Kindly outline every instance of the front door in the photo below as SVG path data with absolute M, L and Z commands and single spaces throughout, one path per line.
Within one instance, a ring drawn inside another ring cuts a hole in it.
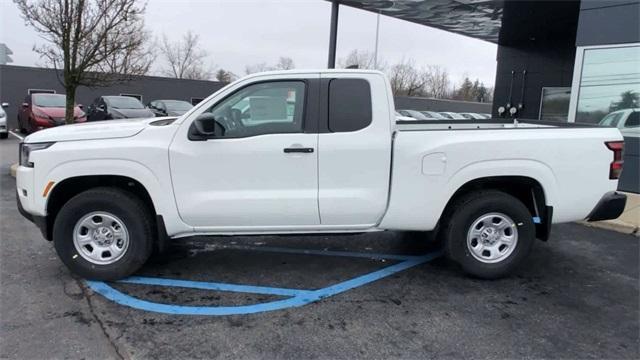
M 244 231 L 281 228 L 285 226 L 319 225 L 318 196 L 318 170 L 317 133 L 305 133 L 305 101 L 310 79 L 285 79 L 281 81 L 258 82 L 246 85 L 206 109 L 202 114 L 210 113 L 222 129 L 205 141 L 189 140 L 187 129 L 192 126 L 193 116 L 182 125 L 170 148 L 170 163 L 175 195 L 179 212 L 183 221 L 199 230 Z

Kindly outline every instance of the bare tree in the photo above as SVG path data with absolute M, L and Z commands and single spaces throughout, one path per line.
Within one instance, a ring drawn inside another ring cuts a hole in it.
M 278 70 L 289 70 L 295 68 L 295 64 L 293 60 L 289 57 L 280 57 L 277 63 L 273 66 L 269 65 L 265 62 L 255 64 L 251 65 L 247 65 L 245 68 L 245 73 L 248 75 L 253 73 L 269 71 Z
M 415 64 L 413 60 L 407 60 L 403 59 L 400 63 L 394 65 L 390 68 L 388 76 L 392 87 L 393 94 L 397 96 L 420 96 L 424 94 L 424 90 L 427 80 L 423 72 L 416 69 Z
M 160 52 L 169 67 L 162 70 L 163 75 L 180 79 L 190 79 L 207 80 L 212 78 L 214 70 L 214 66 L 207 60 L 209 53 L 205 50 L 200 48 L 199 41 L 199 36 L 189 31 L 179 41 L 175 42 L 170 41 L 164 34 L 160 46 Z
M 288 57 L 280 57 L 278 63 L 275 65 L 275 69 L 280 70 L 287 70 L 294 69 L 295 65 L 293 59 L 292 59 Z
M 425 82 L 425 95 L 434 98 L 442 99 L 448 97 L 450 93 L 451 83 L 447 70 L 439 66 L 435 65 L 429 65 L 424 75 L 426 77 Z
M 247 76 L 248 75 L 254 73 L 268 71 L 274 70 L 274 68 L 266 64 L 268 63 L 263 62 L 261 63 L 251 65 L 247 65 L 245 68 L 245 72 Z
M 74 123 L 74 110 L 76 90 L 80 86 L 99 86 L 111 83 L 129 80 L 133 76 L 147 74 L 153 58 L 145 47 L 148 37 L 144 29 L 143 14 L 146 8 L 135 0 L 14 0 L 26 23 L 34 28 L 47 43 L 41 46 L 34 46 L 34 50 L 40 55 L 47 65 L 57 70 L 58 77 L 66 92 L 66 111 L 65 122 Z
M 236 80 L 238 78 L 237 77 L 233 72 L 222 69 L 218 69 L 220 70 L 217 70 L 215 75 L 215 79 L 221 82 L 228 83 L 229 83 Z
M 338 62 L 339 67 L 344 68 L 352 67 L 356 67 L 359 69 L 374 69 L 374 55 L 367 51 L 361 51 L 357 49 L 353 49 L 345 58 L 340 58 Z

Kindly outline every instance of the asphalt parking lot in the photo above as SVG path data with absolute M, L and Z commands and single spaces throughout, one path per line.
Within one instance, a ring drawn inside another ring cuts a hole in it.
M 438 258 L 303 306 L 250 314 L 218 316 L 176 315 L 140 310 L 114 302 L 93 291 L 82 279 L 74 278 L 59 261 L 50 243 L 43 240 L 37 228 L 19 215 L 15 203 L 15 180 L 9 176 L 9 165 L 17 159 L 17 140 L 0 140 L 0 358 L 323 358 L 591 358 L 636 359 L 640 357 L 639 310 L 639 238 L 573 224 L 556 226 L 548 243 L 538 242 L 526 264 L 511 278 L 486 282 L 465 277 L 456 265 Z M 405 238 L 400 234 L 391 232 L 352 236 L 253 237 L 184 239 L 172 246 L 170 258 L 152 260 L 137 276 L 294 289 L 319 289 L 378 271 L 401 261 L 376 257 L 328 256 L 319 254 L 327 250 L 371 254 L 398 254 L 416 256 L 437 251 L 433 243 Z M 249 306 L 281 299 L 282 295 L 272 294 L 218 291 L 180 287 L 117 283 L 108 285 L 120 293 L 149 302 L 196 307 Z M 315 249 L 315 254 L 295 254 L 282 251 L 263 251 L 275 248 Z

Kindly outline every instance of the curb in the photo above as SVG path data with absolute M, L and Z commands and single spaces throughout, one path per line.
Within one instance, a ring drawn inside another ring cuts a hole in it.
M 18 165 L 17 162 L 16 164 L 12 164 L 10 167 L 10 175 L 15 178 L 16 177 L 16 173 Z
M 637 226 L 618 220 L 606 220 L 608 221 L 591 222 L 583 221 L 579 221 L 578 223 L 588 227 L 598 228 L 608 230 L 614 231 L 635 236 L 640 237 L 640 228 Z

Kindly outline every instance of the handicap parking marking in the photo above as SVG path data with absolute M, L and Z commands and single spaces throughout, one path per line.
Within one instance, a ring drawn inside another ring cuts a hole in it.
M 379 259 L 401 260 L 400 262 L 366 274 L 335 284 L 318 289 L 310 290 L 223 283 L 134 276 L 119 281 L 116 283 L 186 288 L 205 290 L 272 295 L 285 296 L 290 298 L 255 304 L 235 306 L 197 306 L 157 303 L 137 298 L 122 292 L 101 281 L 86 281 L 89 288 L 116 303 L 136 309 L 153 312 L 178 315 L 199 315 L 216 316 L 250 314 L 279 310 L 303 306 L 313 302 L 351 290 L 430 261 L 442 255 L 442 250 L 418 256 L 409 256 L 389 254 L 379 254 L 335 251 L 313 250 L 269 247 L 228 246 L 224 248 L 232 248 L 242 250 L 273 252 L 313 255 L 356 257 Z

